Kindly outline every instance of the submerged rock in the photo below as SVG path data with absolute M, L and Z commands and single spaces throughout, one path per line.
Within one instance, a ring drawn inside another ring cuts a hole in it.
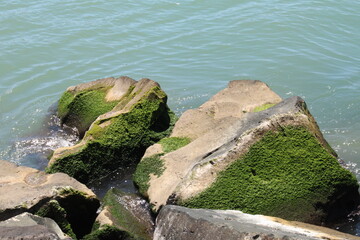
M 127 78 L 122 78 L 118 79 L 110 79 L 99 80 L 91 83 L 70 88 L 65 95 L 73 94 L 71 92 L 78 92 L 83 93 L 84 89 L 91 89 L 91 92 L 100 91 L 105 99 L 117 101 L 107 112 L 99 116 L 91 125 L 81 142 L 71 147 L 57 149 L 50 160 L 47 171 L 51 173 L 56 172 L 64 172 L 84 183 L 89 183 L 89 182 L 107 175 L 119 169 L 134 165 L 138 162 L 144 153 L 147 147 L 158 141 L 169 134 L 172 125 L 175 118 L 174 114 L 170 111 L 167 105 L 167 96 L 161 89 L 159 84 L 149 79 L 142 79 L 137 82 Z M 59 114 L 62 115 L 61 112 L 68 112 L 65 116 L 72 115 L 72 110 L 88 113 L 88 108 L 96 107 L 97 103 L 91 103 L 92 97 L 83 99 L 80 102 L 87 102 L 86 107 L 82 108 L 84 104 L 80 104 L 74 109 L 71 107 L 66 108 L 61 105 L 71 106 L 76 105 L 75 102 L 67 105 L 61 103 L 69 101 L 61 100 L 59 105 Z M 103 87 L 98 90 L 93 88 L 104 82 L 107 83 L 115 84 L 113 88 L 109 88 Z M 77 98 L 70 97 L 75 101 Z M 77 116 L 83 114 L 74 114 Z M 60 110 L 63 108 L 67 110 Z
M 56 221 L 62 231 L 72 237 L 79 236 L 81 237 L 90 232 L 93 223 L 96 217 L 96 212 L 100 204 L 93 192 L 84 185 L 80 183 L 76 180 L 63 173 L 50 174 L 46 174 L 33 168 L 18 166 L 7 161 L 0 161 L 0 221 L 8 219 L 22 213 L 27 212 L 42 216 L 51 218 Z
M 339 240 L 359 240 L 360 238 L 358 237 L 342 233 L 326 228 L 298 222 L 290 222 L 282 219 L 260 215 L 252 215 L 243 213 L 240 211 L 226 210 L 191 209 L 178 206 L 167 205 L 162 208 L 156 220 L 156 228 L 153 240 L 220 240 L 224 239 L 231 240 L 246 240 L 250 239 L 265 240 L 320 240 L 324 239 Z
M 0 239 L 27 240 L 27 239 L 38 240 L 50 239 L 53 240 L 68 240 L 72 239 L 64 234 L 56 223 L 56 222 L 49 218 L 43 218 L 26 212 L 22 214 L 18 215 L 0 223 Z
M 275 216 L 287 219 L 320 224 L 324 222 L 329 222 L 345 216 L 360 203 L 357 180 L 350 172 L 341 167 L 336 158 L 336 154 L 323 137 L 314 119 L 308 110 L 304 101 L 298 97 L 282 100 L 264 84 L 258 81 L 232 81 L 229 87 L 215 95 L 212 99 L 197 109 L 185 112 L 175 125 L 171 138 L 190 139 L 190 143 L 167 153 L 163 151 L 163 147 L 160 143 L 149 148 L 136 170 L 134 179 L 141 191 L 157 209 L 168 202 L 195 208 L 230 209 L 241 210 L 248 213 Z
M 142 198 L 135 194 L 127 193 L 114 188 L 108 191 L 103 200 L 103 209 L 97 217 L 96 222 L 99 226 L 95 232 L 102 232 L 111 226 L 112 227 L 118 229 L 119 232 L 126 232 L 129 239 L 136 239 L 151 240 L 153 236 L 154 226 L 154 221 L 151 213 L 149 204 Z M 93 236 L 96 233 L 92 233 Z

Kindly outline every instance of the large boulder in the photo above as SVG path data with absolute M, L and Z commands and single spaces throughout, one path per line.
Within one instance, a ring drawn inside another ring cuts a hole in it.
M 63 231 L 71 237 L 79 236 L 83 236 L 91 231 L 92 225 L 96 217 L 96 212 L 100 204 L 94 193 L 83 184 L 63 173 L 49 174 L 28 167 L 18 166 L 7 161 L 0 160 L 0 221 L 6 220 L 19 214 L 26 212 L 32 213 L 44 217 L 48 217 L 54 219 Z
M 111 110 L 97 117 L 90 127 L 81 141 L 75 146 L 57 149 L 50 160 L 47 171 L 50 173 L 57 172 L 64 172 L 84 183 L 87 183 L 93 180 L 107 175 L 119 169 L 134 165 L 140 160 L 147 147 L 168 135 L 171 129 L 175 116 L 169 109 L 167 105 L 167 96 L 161 89 L 159 84 L 149 79 L 142 79 L 137 82 L 124 77 L 119 79 L 110 79 L 99 80 L 92 83 L 69 88 L 64 95 L 71 95 L 73 91 L 82 93 L 89 88 L 92 92 L 101 91 L 103 96 L 108 100 L 112 100 L 117 101 L 115 105 L 111 107 Z M 79 97 L 71 97 L 74 101 L 80 98 L 82 102 L 89 101 L 88 104 L 79 104 L 79 106 L 73 102 L 65 106 L 78 106 L 75 109 L 63 107 L 61 102 L 69 102 L 62 97 L 59 106 L 59 114 L 62 112 L 67 112 L 66 116 L 73 115 L 72 111 L 78 110 L 82 113 L 87 113 L 89 108 L 96 107 L 98 103 L 92 103 L 91 99 Z M 114 87 L 97 90 L 93 90 L 94 86 L 99 86 L 99 83 L 115 83 Z M 82 114 L 73 114 L 77 116 Z
M 156 228 L 153 240 L 220 240 L 224 239 L 231 240 L 248 240 L 252 239 L 263 240 L 321 240 L 325 239 L 338 240 L 359 240 L 360 238 L 358 237 L 342 233 L 326 228 L 298 222 L 292 222 L 277 218 L 260 215 L 254 215 L 246 214 L 240 211 L 228 210 L 191 209 L 178 206 L 167 205 L 161 209 L 156 221 Z
M 0 239 L 25 240 L 42 240 L 46 239 L 57 240 L 71 240 L 71 238 L 66 236 L 61 230 L 54 220 L 47 218 L 43 218 L 26 212 L 11 218 L 5 221 L 0 222 Z
M 112 188 L 107 193 L 103 199 L 103 208 L 102 210 L 96 219 L 94 232 L 90 235 L 98 235 L 105 234 L 102 232 L 109 232 L 109 226 L 112 227 L 113 231 L 121 235 L 126 239 L 136 239 L 149 240 L 153 239 L 154 225 L 154 220 L 149 205 L 146 200 L 133 193 L 126 193 L 118 189 Z
M 178 121 L 169 139 L 180 140 L 188 139 L 190 143 L 173 148 L 169 153 L 164 151 L 166 144 L 157 144 L 149 148 L 134 174 L 134 179 L 140 190 L 157 209 L 168 202 L 196 208 L 229 209 L 241 210 L 247 213 L 275 216 L 287 219 L 320 224 L 345 216 L 360 203 L 357 179 L 348 171 L 341 167 L 336 158 L 336 154 L 327 143 L 303 100 L 297 96 L 283 101 L 264 84 L 258 81 L 232 81 L 226 89 L 218 93 L 208 102 L 196 109 L 187 111 Z

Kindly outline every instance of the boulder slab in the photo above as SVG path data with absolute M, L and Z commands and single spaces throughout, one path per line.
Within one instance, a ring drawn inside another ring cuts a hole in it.
M 70 240 L 71 238 L 65 235 L 61 230 L 54 220 L 47 218 L 43 218 L 26 212 L 11 218 L 5 221 L 0 222 L 0 239 L 27 240 L 27 239 L 38 240 L 50 239 L 53 240 Z
M 168 135 L 175 120 L 175 116 L 169 109 L 167 105 L 167 96 L 161 89 L 159 84 L 149 79 L 141 79 L 138 83 L 125 78 L 126 83 L 117 89 L 116 85 L 108 91 L 105 97 L 111 100 L 116 99 L 117 103 L 107 112 L 97 117 L 90 127 L 81 141 L 77 144 L 71 147 L 57 149 L 50 160 L 47 171 L 50 173 L 59 172 L 64 172 L 84 183 L 88 183 L 92 181 L 107 175 L 119 169 L 128 167 L 136 164 L 141 158 L 147 147 Z M 69 91 L 83 91 L 84 85 L 77 87 L 71 87 Z M 95 83 L 87 84 L 92 88 L 98 85 L 95 80 Z M 106 82 L 114 82 L 111 80 L 106 80 Z M 122 86 L 129 87 L 125 90 Z M 117 92 L 118 97 L 115 96 Z
M 224 239 L 231 240 L 248 240 L 252 239 L 263 240 L 321 240 L 325 239 L 332 240 L 359 240 L 360 238 L 355 236 L 350 235 L 326 228 L 298 222 L 287 221 L 279 218 L 271 217 L 260 215 L 254 215 L 246 214 L 240 211 L 228 210 L 191 209 L 178 206 L 167 205 L 162 208 L 156 220 L 156 227 L 154 235 L 154 240 L 220 240 Z
M 22 166 L 18 166 L 10 162 L 0 160 L 0 221 L 6 220 L 19 214 L 27 212 L 54 219 L 65 233 L 71 236 L 82 236 L 86 233 L 90 232 L 92 224 L 95 219 L 97 210 L 100 205 L 98 200 L 93 192 L 84 185 L 64 173 L 48 174 L 32 168 Z
M 190 143 L 166 154 L 158 144 L 149 148 L 136 170 L 134 179 L 141 191 L 158 210 L 160 206 L 170 203 L 196 208 L 227 209 L 241 210 L 248 213 L 275 216 L 287 219 L 319 224 L 332 221 L 345 216 L 360 204 L 357 179 L 348 171 L 341 167 L 336 158 L 336 154 L 325 140 L 315 120 L 308 110 L 304 101 L 298 97 L 282 100 L 263 83 L 256 81 L 232 81 L 226 89 L 220 92 L 198 109 L 185 112 L 178 121 L 170 138 L 174 137 L 190 139 Z M 150 172 L 141 167 L 147 163 L 151 166 L 158 166 Z M 223 113 L 222 109 L 234 109 Z M 196 120 L 191 122 L 192 117 Z

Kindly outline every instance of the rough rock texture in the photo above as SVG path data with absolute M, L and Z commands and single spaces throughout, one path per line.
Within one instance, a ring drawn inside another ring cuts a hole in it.
M 0 221 L 8 219 L 24 212 L 28 212 L 54 219 L 66 234 L 82 236 L 86 233 L 90 232 L 92 224 L 95 219 L 97 210 L 100 204 L 93 192 L 84 185 L 80 183 L 76 180 L 63 173 L 49 174 L 28 167 L 18 166 L 7 161 L 0 160 Z
M 147 147 L 169 134 L 175 117 L 167 106 L 167 96 L 160 88 L 159 84 L 149 79 L 142 79 L 135 83 L 126 78 L 128 88 L 126 92 L 123 88 L 116 89 L 121 97 L 116 98 L 118 102 L 111 110 L 99 116 L 91 125 L 81 142 L 71 147 L 57 149 L 54 153 L 49 163 L 47 171 L 51 173 L 60 171 L 66 173 L 80 181 L 86 183 L 107 175 L 119 169 L 133 165 L 139 162 Z M 115 87 L 110 89 L 105 98 L 114 99 Z M 80 87 L 71 88 L 69 91 L 83 91 L 84 86 L 80 84 Z M 91 88 L 97 86 L 96 82 L 89 84 Z M 91 102 L 88 106 L 93 107 Z M 112 82 L 112 79 L 106 81 Z
M 146 239 L 150 240 L 153 236 L 154 226 L 154 221 L 151 213 L 149 204 L 144 199 L 140 197 L 135 194 L 126 193 L 114 188 L 108 191 L 103 200 L 103 209 L 97 217 L 96 222 L 100 225 L 98 229 L 102 230 L 103 226 L 112 226 L 129 233 L 129 236 L 131 236 L 135 239 Z
M 42 240 L 46 239 L 53 240 L 60 240 L 64 239 L 68 240 L 72 239 L 64 235 L 64 234 L 56 223 L 56 222 L 49 218 L 44 218 L 34 215 L 30 213 L 23 213 L 0 223 L 0 239 L 18 239 L 25 240 L 30 239 L 37 240 L 35 239 Z
M 272 103 L 278 103 L 281 99 L 264 84 L 258 81 L 232 81 L 228 88 L 215 95 L 211 100 L 195 110 L 189 110 L 178 120 L 170 137 L 187 138 L 193 140 L 188 144 L 166 154 L 159 144 L 149 148 L 135 172 L 134 179 L 143 194 L 147 196 L 156 209 L 168 202 L 196 208 L 229 209 L 241 210 L 248 213 L 269 215 L 294 220 L 320 224 L 345 216 L 359 204 L 358 184 L 354 176 L 340 166 L 336 158 L 336 154 L 324 139 L 315 121 L 307 109 L 304 101 L 298 97 L 287 99 L 272 107 Z
M 130 87 L 134 85 L 136 81 L 127 77 L 121 77 L 119 78 L 107 78 L 98 80 L 69 87 L 63 94 L 59 101 L 58 110 L 58 116 L 60 117 L 62 124 L 65 124 L 70 127 L 75 127 L 81 136 L 83 136 L 85 132 L 90 126 L 93 121 L 99 116 L 111 110 L 127 92 Z
M 242 80 L 238 81 L 230 81 L 229 86 L 212 97 L 212 98 L 197 109 L 191 109 L 185 112 L 181 117 L 174 128 L 171 137 L 186 137 L 194 140 L 221 126 L 225 126 L 241 118 L 247 113 L 256 111 L 263 106 L 270 106 L 273 104 L 279 103 L 282 99 L 275 93 L 263 82 L 254 80 Z
M 156 220 L 156 229 L 154 235 L 154 240 L 220 240 L 224 239 L 231 240 L 250 240 L 254 239 L 261 240 L 321 240 L 325 239 L 332 240 L 356 240 L 360 239 L 359 237 L 341 233 L 334 230 L 298 222 L 292 222 L 277 218 L 260 215 L 252 215 L 243 213 L 239 211 L 229 210 L 220 210 L 192 209 L 176 206 L 167 205 L 162 208 Z

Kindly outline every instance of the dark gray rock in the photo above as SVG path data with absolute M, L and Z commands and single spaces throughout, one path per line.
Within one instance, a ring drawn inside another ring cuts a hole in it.
M 327 228 L 296 222 L 287 221 L 279 218 L 269 217 L 261 215 L 252 215 L 243 213 L 239 211 L 229 210 L 219 210 L 193 209 L 177 206 L 167 205 L 162 208 L 156 220 L 156 227 L 154 235 L 154 240 L 221 240 L 248 240 L 252 239 L 261 240 L 316 240 L 324 239 L 343 240 L 359 240 L 359 237 L 341 233 Z
M 47 239 L 52 240 L 61 240 L 65 239 L 70 240 L 71 238 L 67 237 L 61 230 L 57 224 L 52 219 L 48 218 L 44 218 L 28 213 L 24 213 L 7 220 L 0 223 L 0 239 L 18 239 L 25 240 L 30 239 L 43 240 Z

